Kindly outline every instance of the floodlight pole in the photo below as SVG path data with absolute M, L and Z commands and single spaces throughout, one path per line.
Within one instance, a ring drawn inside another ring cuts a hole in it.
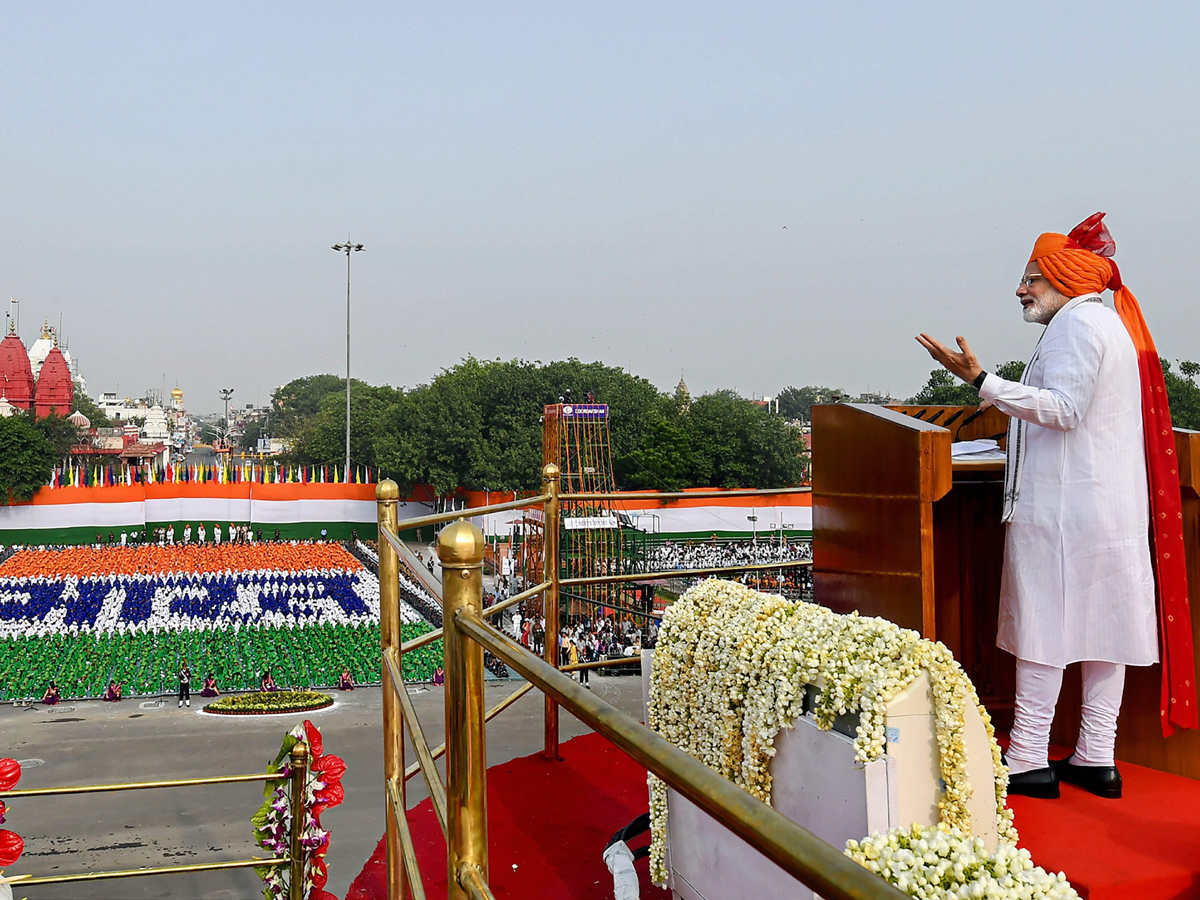
M 350 390 L 351 336 L 351 253 L 365 250 L 363 243 L 354 244 L 348 242 L 332 245 L 333 250 L 346 253 L 347 263 L 346 334 L 346 412 L 345 435 L 345 468 L 343 477 L 348 478 L 350 463 Z
M 223 399 L 225 408 L 224 423 L 224 437 L 227 445 L 230 431 L 229 414 L 229 402 L 231 397 L 235 390 L 231 388 L 229 389 L 220 389 L 219 394 Z

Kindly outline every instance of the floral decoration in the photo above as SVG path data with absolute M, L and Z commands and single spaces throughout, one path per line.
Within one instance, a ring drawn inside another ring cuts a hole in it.
M 304 796 L 304 825 L 301 842 L 304 852 L 304 897 L 308 900 L 337 900 L 324 889 L 328 876 L 325 860 L 330 838 L 329 832 L 321 827 L 320 816 L 323 811 L 343 802 L 345 792 L 340 781 L 347 767 L 340 757 L 324 753 L 321 733 L 311 721 L 306 721 L 288 733 L 276 758 L 268 767 L 268 772 L 277 772 L 289 778 L 291 774 L 290 753 L 297 743 L 306 743 L 310 752 Z M 255 840 L 265 850 L 275 856 L 286 856 L 290 851 L 290 835 L 294 811 L 291 807 L 291 784 L 289 780 L 269 781 L 264 791 L 264 802 L 252 819 Z M 256 871 L 264 881 L 264 900 L 282 900 L 289 895 L 289 867 L 256 867 Z
M 971 826 L 967 803 L 972 791 L 966 768 L 964 712 L 969 702 L 978 708 L 991 743 L 999 839 L 1015 844 L 1017 836 L 1007 804 L 1007 769 L 1003 766 L 989 715 L 981 706 L 972 683 L 947 648 L 882 618 L 838 614 L 819 606 L 762 593 L 736 583 L 710 579 L 691 588 L 666 610 L 656 648 L 649 699 L 648 725 L 671 742 L 760 799 L 770 804 L 771 786 L 770 763 L 777 733 L 802 714 L 807 685 L 819 687 L 812 713 L 817 725 L 828 730 L 838 716 L 857 712 L 856 758 L 866 763 L 884 754 L 886 705 L 925 669 L 930 678 L 944 792 L 938 805 L 940 822 L 970 834 Z M 652 832 L 651 875 L 656 884 L 665 885 L 666 785 L 651 775 L 649 779 Z
M 21 857 L 24 847 L 23 839 L 13 831 L 0 828 L 0 871 L 13 864 Z M 0 759 L 0 792 L 12 790 L 17 784 L 21 777 L 21 766 L 15 759 L 9 758 Z M 0 800 L 0 825 L 4 824 L 7 808 L 4 802 Z
M 270 692 L 263 691 L 246 694 L 225 696 L 207 705 L 204 711 L 209 713 L 231 715 L 254 715 L 305 712 L 324 708 L 333 704 L 333 699 L 330 695 L 316 691 L 285 690 Z
M 1051 874 L 1034 865 L 1028 851 L 1002 841 L 994 853 L 989 853 L 982 839 L 965 835 L 959 829 L 940 823 L 934 826 L 912 825 L 874 834 L 864 840 L 847 842 L 845 854 L 911 897 L 926 900 L 961 900 L 965 898 L 987 898 L 991 900 L 1078 900 L 1078 894 L 1067 881 L 1064 873 Z

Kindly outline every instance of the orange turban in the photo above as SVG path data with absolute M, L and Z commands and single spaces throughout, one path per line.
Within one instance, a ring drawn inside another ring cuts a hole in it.
M 1068 235 L 1045 233 L 1038 237 L 1029 262 L 1037 262 L 1042 273 L 1056 290 L 1070 298 L 1103 291 L 1109 288 L 1115 291 L 1121 287 L 1119 271 L 1110 258 L 1115 254 L 1116 245 L 1103 222 L 1104 213 L 1096 213 L 1078 226 Z
M 1182 521 L 1182 506 L 1173 432 L 1160 359 L 1136 298 L 1122 282 L 1118 267 L 1112 260 L 1117 245 L 1103 223 L 1104 213 L 1099 212 L 1085 220 L 1067 235 L 1046 232 L 1038 237 L 1030 258 L 1056 290 L 1071 298 L 1113 289 L 1115 308 L 1131 337 L 1138 355 L 1151 516 L 1151 549 L 1155 565 L 1162 673 L 1160 712 L 1164 735 L 1169 736 L 1175 729 L 1198 727 L 1192 638 Z

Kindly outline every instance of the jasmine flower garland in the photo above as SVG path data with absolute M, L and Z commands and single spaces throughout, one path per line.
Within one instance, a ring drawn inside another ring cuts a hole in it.
M 926 670 L 930 678 L 944 792 L 939 808 L 940 823 L 969 834 L 971 826 L 967 802 L 971 794 L 964 743 L 964 714 L 969 702 L 979 708 L 992 748 L 999 839 L 1015 844 L 1016 834 L 1006 802 L 1007 778 L 990 720 L 966 674 L 947 648 L 882 618 L 837 614 L 819 606 L 760 593 L 739 584 L 709 579 L 693 587 L 667 609 L 656 647 L 648 713 L 648 727 L 768 804 L 771 796 L 770 764 L 776 735 L 801 714 L 807 684 L 820 688 L 812 715 L 819 726 L 828 730 L 839 715 L 859 713 L 860 722 L 855 741 L 856 759 L 871 762 L 884 752 L 886 705 Z M 652 838 L 650 861 L 653 881 L 665 885 L 666 786 L 649 775 Z
M 966 898 L 1037 900 L 1078 900 L 1078 895 L 1061 872 L 1053 875 L 1034 865 L 1028 851 L 1002 842 L 994 854 L 988 852 L 982 839 L 966 836 L 956 828 L 939 824 L 928 827 L 914 825 L 874 834 L 860 842 L 849 840 L 845 853 L 851 858 L 912 897 L 924 900 L 960 900 Z

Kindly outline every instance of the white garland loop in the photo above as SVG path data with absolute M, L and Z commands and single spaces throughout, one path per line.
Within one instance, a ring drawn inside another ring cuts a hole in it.
M 1007 776 L 989 717 L 966 674 L 947 648 L 882 618 L 841 615 L 816 605 L 760 593 L 737 583 L 709 580 L 692 587 L 666 611 L 655 651 L 647 725 L 671 742 L 766 803 L 771 801 L 770 763 L 776 735 L 801 714 L 807 684 L 821 687 L 813 713 L 817 725 L 828 730 L 838 716 L 855 711 L 861 718 L 855 741 L 856 758 L 866 763 L 884 753 L 886 705 L 925 669 L 931 684 L 944 793 L 938 805 L 941 824 L 971 833 L 967 801 L 971 795 L 964 742 L 966 704 L 978 707 L 992 748 L 999 840 L 1014 845 L 1017 837 L 1006 802 Z M 652 837 L 650 861 L 652 880 L 665 886 L 666 785 L 651 774 L 649 782 Z

